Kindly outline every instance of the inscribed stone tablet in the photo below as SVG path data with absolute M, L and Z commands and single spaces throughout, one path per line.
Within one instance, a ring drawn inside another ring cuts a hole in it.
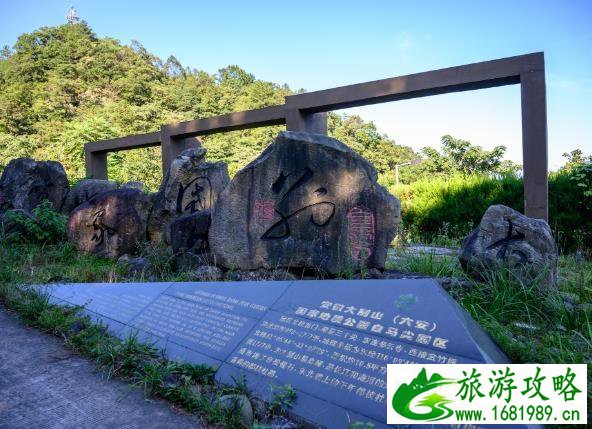
M 181 283 L 175 284 L 149 306 L 131 322 L 131 326 L 216 359 L 224 360 L 265 313 L 269 307 L 289 286 L 290 282 L 246 283 Z
M 432 279 L 411 280 L 329 281 L 295 281 L 221 367 L 216 376 L 219 381 L 228 382 L 246 372 L 257 394 L 270 397 L 270 385 L 291 384 L 305 400 L 296 402 L 293 411 L 299 415 L 332 428 L 346 427 L 353 412 L 380 427 L 385 427 L 386 415 L 386 365 L 392 363 L 463 363 L 506 362 L 506 358 L 480 329 L 476 332 L 472 321 L 460 307 Z
M 52 286 L 50 292 L 54 298 L 61 299 L 71 305 L 82 306 L 87 310 L 97 314 L 122 323 L 127 324 L 160 294 L 169 287 L 170 283 L 143 283 L 139 284 L 133 283 L 89 283 L 85 284 L 69 284 Z
M 479 336 L 480 343 L 472 339 L 473 334 L 479 335 L 482 330 L 476 327 L 475 323 L 468 315 L 433 279 L 401 279 L 399 280 L 374 280 L 354 281 L 344 280 L 322 281 L 298 281 L 274 304 L 273 309 L 284 314 L 326 323 L 336 327 L 352 329 L 361 333 L 370 333 L 389 340 L 396 340 L 412 346 L 426 348 L 438 353 L 442 352 L 477 361 L 487 362 L 507 359 L 498 353 L 498 349 L 487 336 Z M 489 357 L 488 352 L 495 354 Z
M 208 282 L 174 283 L 164 293 L 178 298 L 221 309 L 253 318 L 261 318 L 265 313 L 278 299 L 292 282 L 288 281 L 276 281 L 272 282 Z

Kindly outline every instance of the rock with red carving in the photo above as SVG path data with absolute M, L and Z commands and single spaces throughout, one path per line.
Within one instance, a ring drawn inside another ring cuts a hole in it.
M 260 156 L 236 174 L 230 184 L 220 195 L 213 212 L 209 236 L 209 243 L 217 263 L 231 269 L 252 270 L 261 268 L 274 269 L 278 267 L 318 269 L 331 274 L 358 270 L 363 267 L 384 269 L 387 249 L 395 234 L 400 220 L 400 202 L 377 182 L 377 173 L 371 164 L 340 141 L 322 135 L 297 132 L 283 132 Z

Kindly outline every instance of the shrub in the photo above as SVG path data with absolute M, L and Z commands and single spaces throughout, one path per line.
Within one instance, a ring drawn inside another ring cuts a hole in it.
M 65 240 L 66 236 L 67 220 L 66 216 L 59 213 L 53 210 L 51 202 L 44 200 L 40 205 L 33 209 L 31 214 L 21 210 L 10 210 L 5 213 L 2 220 L 3 240 L 13 243 L 21 243 L 25 242 L 38 243 L 57 243 Z
M 502 204 L 520 211 L 524 210 L 523 191 L 523 180 L 515 175 L 496 177 L 478 175 L 470 176 L 457 175 L 447 178 L 438 178 L 422 179 L 410 185 L 402 185 L 390 189 L 402 202 L 403 221 L 408 239 L 415 241 L 441 243 L 443 233 L 451 239 L 458 241 L 468 234 L 479 222 L 487 208 L 494 204 Z M 585 249 L 590 251 L 592 246 L 592 197 L 585 193 L 591 189 L 586 184 L 592 183 L 586 173 L 579 170 L 553 172 L 549 177 L 549 222 L 561 251 L 566 252 Z

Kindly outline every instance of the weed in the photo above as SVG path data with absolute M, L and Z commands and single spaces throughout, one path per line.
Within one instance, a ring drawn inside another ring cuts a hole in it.
M 421 251 L 416 253 L 405 249 L 396 249 L 393 256 L 387 263 L 387 268 L 405 272 L 418 273 L 435 277 L 465 277 L 456 258 L 443 255 L 438 255 L 432 252 Z
M 272 414 L 286 414 L 288 410 L 292 407 L 297 397 L 297 393 L 290 384 L 288 384 L 281 386 L 271 385 L 273 396 L 268 406 L 268 412 Z
M 64 241 L 66 237 L 67 216 L 53 210 L 51 202 L 45 199 L 29 213 L 22 210 L 8 210 L 4 215 L 2 222 L 2 234 L 0 239 L 7 243 L 56 243 Z

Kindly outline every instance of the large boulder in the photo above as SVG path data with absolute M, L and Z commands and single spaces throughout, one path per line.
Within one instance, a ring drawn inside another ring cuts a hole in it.
M 464 240 L 459 255 L 459 260 L 463 269 L 471 276 L 478 279 L 483 279 L 485 274 L 489 271 L 501 269 L 508 269 L 524 281 L 528 283 L 543 275 L 541 286 L 545 289 L 556 286 L 558 251 L 552 232 L 547 222 L 543 220 L 529 218 L 505 205 L 493 205 L 487 209 L 478 227 L 471 232 Z
M 49 200 L 56 211 L 61 209 L 65 197 L 69 189 L 68 179 L 65 170 L 59 162 L 51 161 L 36 161 L 30 158 L 18 158 L 10 161 L 4 170 L 0 179 L 0 211 L 12 209 L 20 209 L 29 212 L 44 200 Z
M 338 140 L 321 135 L 298 132 L 282 132 L 260 156 L 236 174 L 231 183 L 221 194 L 213 212 L 209 236 L 209 243 L 217 262 L 230 269 L 251 270 L 262 268 L 273 269 L 280 267 L 319 269 L 332 274 L 359 269 L 361 265 L 382 269 L 385 263 L 387 249 L 395 234 L 400 220 L 400 202 L 377 183 L 377 173 L 370 163 Z
M 177 217 L 205 210 L 211 209 L 215 203 L 221 191 L 227 186 L 230 180 L 225 162 L 204 162 L 206 148 L 199 147 L 184 150 L 172 163 L 158 193 L 153 196 L 154 207 L 150 215 L 148 230 L 148 236 L 151 241 L 164 241 L 170 244 L 170 224 Z
M 118 189 L 100 193 L 77 207 L 71 213 L 68 224 L 68 239 L 76 246 L 79 251 L 105 257 L 118 258 L 125 254 L 133 254 L 137 249 L 139 243 L 145 239 L 148 214 L 150 209 L 150 198 L 141 191 L 133 189 Z
M 85 179 L 80 181 L 71 188 L 65 199 L 61 210 L 63 214 L 68 214 L 75 208 L 81 204 L 89 200 L 96 195 L 100 193 L 117 189 L 117 182 L 108 180 L 96 179 Z

